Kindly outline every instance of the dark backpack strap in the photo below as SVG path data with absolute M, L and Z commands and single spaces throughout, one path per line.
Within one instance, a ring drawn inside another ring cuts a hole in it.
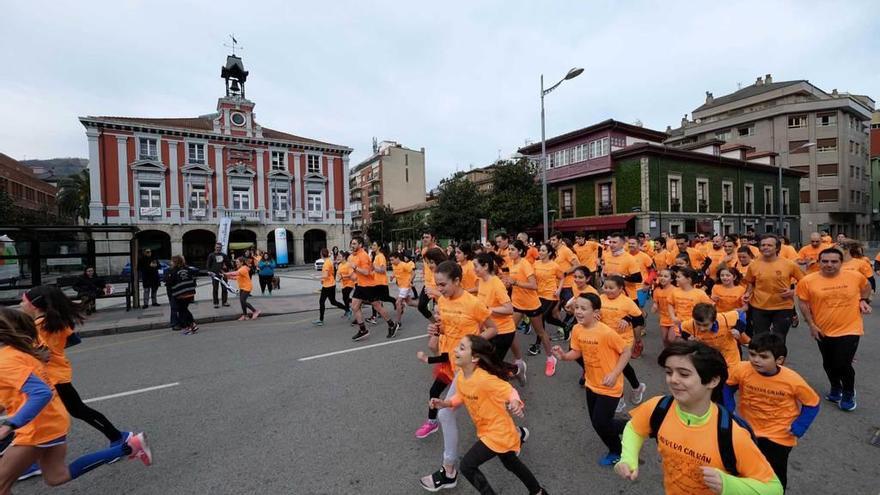
M 727 473 L 734 476 L 738 476 L 737 462 L 733 444 L 733 424 L 732 426 L 733 416 L 724 406 L 718 405 L 717 438 L 718 446 L 724 468 Z
M 673 398 L 671 395 L 667 395 L 660 399 L 650 417 L 650 438 L 656 438 L 659 430 L 665 418 L 671 407 Z

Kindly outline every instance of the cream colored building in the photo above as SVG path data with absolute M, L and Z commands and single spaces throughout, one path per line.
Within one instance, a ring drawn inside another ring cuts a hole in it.
M 383 141 L 374 145 L 374 151 L 372 155 L 352 169 L 349 175 L 350 205 L 352 220 L 352 230 L 359 230 L 370 221 L 370 211 L 379 206 L 389 206 L 395 211 L 413 206 L 425 202 L 425 151 L 424 146 L 418 150 L 407 148 L 394 141 Z

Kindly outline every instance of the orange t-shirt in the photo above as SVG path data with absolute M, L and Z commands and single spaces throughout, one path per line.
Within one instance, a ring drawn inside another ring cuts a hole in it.
M 369 287 L 377 285 L 374 279 L 374 275 L 372 265 L 372 261 L 367 253 L 362 249 L 360 249 L 351 255 L 351 259 L 353 264 L 353 268 L 364 270 L 369 270 L 368 274 L 356 272 L 357 285 L 363 287 Z
M 523 310 L 533 310 L 539 308 L 541 305 L 536 289 L 527 289 L 519 286 L 519 284 L 528 283 L 530 277 L 534 277 L 534 270 L 531 264 L 521 259 L 511 265 L 509 275 L 511 279 L 517 283 L 517 285 L 512 286 L 511 300 L 515 308 Z
M 539 252 L 537 248 L 533 246 L 530 246 L 527 251 L 527 253 L 525 257 L 527 261 L 528 261 L 532 264 L 534 264 L 538 258 L 539 256 Z
M 335 276 L 333 264 L 331 258 L 325 258 L 322 267 L 322 277 L 321 279 L 322 287 L 326 288 L 331 287 L 335 287 Z
M 768 262 L 762 259 L 756 259 L 750 263 L 745 278 L 746 282 L 754 286 L 749 304 L 755 308 L 766 310 L 792 309 L 794 305 L 794 298 L 784 299 L 779 294 L 789 289 L 793 280 L 800 280 L 804 275 L 803 271 L 793 262 L 782 258 L 778 258 L 772 262 Z
M 503 282 L 496 275 L 490 275 L 487 281 L 481 280 L 478 286 L 478 298 L 487 308 L 491 308 L 501 306 L 511 302 L 511 301 Z M 498 335 L 515 332 L 515 327 L 513 315 L 501 315 L 493 312 L 490 317 L 496 325 Z
M 723 260 L 727 257 L 727 253 L 725 252 L 723 248 L 717 250 L 713 247 L 707 250 L 706 256 L 711 260 L 708 270 L 709 277 L 713 279 L 717 277 L 717 272 Z
M 729 288 L 726 287 L 721 284 L 715 284 L 712 289 L 712 294 L 713 298 L 718 298 L 715 302 L 716 308 L 719 313 L 723 312 L 736 310 L 744 306 L 742 297 L 746 289 L 744 285 L 735 285 Z
M 873 269 L 869 262 L 864 258 L 853 258 L 848 261 L 844 262 L 841 267 L 842 270 L 852 271 L 862 274 L 866 279 L 870 279 L 874 274 Z
M 584 245 L 574 244 L 574 250 L 581 265 L 585 266 L 591 270 L 591 272 L 596 272 L 598 265 L 598 252 L 600 246 L 598 242 L 587 240 Z
M 237 278 L 236 278 L 239 290 L 244 291 L 251 292 L 253 288 L 250 271 L 247 266 L 243 266 L 237 270 L 236 269 L 237 274 Z M 332 272 L 332 262 L 330 268 Z
M 563 276 L 563 272 L 555 261 L 549 260 L 545 262 L 538 260 L 533 265 L 535 275 L 538 287 L 538 296 L 543 299 L 550 300 L 557 300 L 556 291 Z
M 692 318 L 682 323 L 681 330 L 688 333 L 693 336 L 695 340 L 702 342 L 711 347 L 716 349 L 721 353 L 729 367 L 734 366 L 741 361 L 741 356 L 738 343 L 732 333 L 739 316 L 736 311 L 722 312 L 719 311 L 716 318 L 717 330 L 699 331 L 696 326 Z
M 813 407 L 818 405 L 820 400 L 817 394 L 799 374 L 789 368 L 782 366 L 776 375 L 766 376 L 756 371 L 749 362 L 741 362 L 729 369 L 728 385 L 739 387 L 740 393 L 739 409 L 741 417 L 749 423 L 757 437 L 766 438 L 778 444 L 793 447 L 797 445 L 797 438 L 790 431 L 791 425 L 801 413 L 801 405 Z
M 462 271 L 462 275 L 460 284 L 463 289 L 467 290 L 476 289 L 477 287 L 477 277 L 474 268 L 474 264 L 472 260 L 466 260 L 465 262 L 460 264 Z
M 587 284 L 582 288 L 579 288 L 575 283 L 572 288 L 573 297 L 577 297 L 582 294 L 592 294 L 599 295 L 598 291 L 591 285 Z
M 343 288 L 355 287 L 355 282 L 351 279 L 351 275 L 355 272 L 354 271 L 351 265 L 348 261 L 344 261 L 339 264 L 337 271 L 340 277 L 342 284 Z
M 507 409 L 507 404 L 513 394 L 513 387 L 507 382 L 491 374 L 480 368 L 476 368 L 470 377 L 465 377 L 463 373 L 458 373 L 456 380 L 456 395 L 451 399 L 453 403 L 463 402 L 474 423 L 477 437 L 492 451 L 497 453 L 516 452 L 520 451 L 520 433 Z
M 676 287 L 670 284 L 664 288 L 658 286 L 654 288 L 652 296 L 657 305 L 659 316 L 659 325 L 668 327 L 674 325 L 669 314 L 669 306 L 671 303 L 671 296 Z
M 556 249 L 556 256 L 555 260 L 563 272 L 568 272 L 575 264 L 578 259 L 574 252 L 563 243 L 561 243 Z M 569 274 L 564 277 L 563 284 L 563 288 L 570 288 L 573 284 L 573 274 Z
M 864 335 L 864 329 L 863 318 L 859 308 L 862 291 L 868 284 L 867 279 L 857 272 L 841 270 L 837 276 L 830 278 L 823 276 L 821 272 L 807 275 L 797 285 L 796 294 L 799 299 L 809 304 L 813 320 L 819 328 L 822 335 L 830 337 L 838 337 L 848 335 Z
M 662 461 L 664 484 L 664 492 L 668 495 L 712 495 L 713 493 L 703 481 L 702 467 L 707 466 L 725 472 L 717 441 L 718 405 L 710 403 L 710 417 L 705 423 L 697 425 L 688 425 L 678 415 L 679 406 L 674 400 L 671 408 L 657 432 L 657 448 Z M 748 431 L 733 421 L 732 437 L 733 448 L 737 461 L 737 468 L 740 477 L 755 479 L 765 483 L 776 477 L 771 467 L 752 439 Z M 651 429 L 650 418 L 661 397 L 654 397 L 630 411 L 631 420 L 630 425 L 639 436 L 648 437 Z
M 439 339 L 439 352 L 448 354 L 450 362 L 455 369 L 453 352 L 463 337 L 467 335 L 476 335 L 480 333 L 481 326 L 491 315 L 490 310 L 473 294 L 463 291 L 461 296 L 451 299 L 444 296 L 439 297 L 437 303 L 442 333 Z
M 682 322 L 692 318 L 692 312 L 694 307 L 699 303 L 715 304 L 704 291 L 700 289 L 692 288 L 687 291 L 677 287 L 672 292 L 670 299 L 670 304 L 675 312 L 675 316 Z
M 692 269 L 698 270 L 701 269 L 704 261 L 706 257 L 706 252 L 700 248 L 696 248 L 688 247 L 686 251 L 689 257 Z
M 636 261 L 641 273 L 643 282 L 640 284 L 633 284 L 634 288 L 638 291 L 639 285 L 643 286 L 645 280 L 647 280 L 649 273 L 653 266 L 653 260 L 651 256 L 646 253 L 642 251 L 639 251 L 635 254 L 629 253 Z
M 612 300 L 603 293 L 600 297 L 601 302 L 600 321 L 615 331 L 619 333 L 628 346 L 632 345 L 634 341 L 633 329 L 632 325 L 628 323 L 622 331 L 619 327 L 620 322 L 626 317 L 635 317 L 643 315 L 641 310 L 634 301 L 622 294 Z
M 509 268 L 511 264 L 510 255 L 510 247 L 503 249 L 499 248 L 497 251 L 497 255 L 502 258 L 503 262 L 501 264 L 498 268 Z
M 792 261 L 796 261 L 799 256 L 797 251 L 794 247 L 789 244 L 784 244 L 780 249 L 779 256 Z
M 374 271 L 373 276 L 375 285 L 388 285 L 387 266 L 387 260 L 385 256 L 380 252 L 376 252 L 375 256 L 373 260 L 373 269 Z M 383 268 L 387 271 L 383 272 L 379 272 L 376 268 Z
M 613 385 L 609 388 L 603 385 L 603 380 L 616 366 L 621 354 L 629 345 L 622 336 L 602 322 L 597 320 L 590 329 L 578 323 L 572 329 L 570 345 L 571 349 L 580 351 L 583 357 L 585 386 L 597 394 L 613 397 L 621 397 L 623 392 L 623 373 L 619 374 Z
M 613 254 L 608 250 L 603 256 L 604 265 L 603 272 L 606 277 L 614 275 L 625 277 L 642 272 L 642 267 L 637 259 L 627 252 L 622 252 L 618 255 Z M 637 292 L 641 283 L 625 282 L 626 296 L 631 299 L 637 298 Z
M 656 269 L 659 271 L 667 269 L 674 264 L 675 254 L 671 251 L 666 250 L 654 254 L 652 258 Z
M 402 261 L 394 265 L 392 270 L 395 278 L 397 287 L 403 289 L 411 288 L 412 284 L 414 266 L 409 262 L 404 262 Z
M 798 253 L 798 260 L 803 262 L 806 261 L 806 269 L 807 273 L 819 272 L 818 257 L 820 252 L 826 248 L 824 246 L 814 247 L 810 244 L 803 246 Z
M 13 417 L 27 401 L 27 395 L 20 390 L 31 374 L 44 382 L 52 389 L 54 385 L 51 381 L 44 365 L 34 357 L 9 346 L 0 346 L 0 404 L 8 416 Z M 70 422 L 68 413 L 53 389 L 53 397 L 43 410 L 29 423 L 15 430 L 13 445 L 34 446 L 51 442 L 67 435 L 69 430 Z
M 74 331 L 70 328 L 66 328 L 59 332 L 51 333 L 45 330 L 44 319 L 42 316 L 35 319 L 35 325 L 38 331 L 39 342 L 43 345 L 47 347 L 50 352 L 49 360 L 46 366 L 47 375 L 50 381 L 49 385 L 53 386 L 59 383 L 71 383 L 72 379 L 72 368 L 70 362 L 66 357 L 65 350 L 68 338 Z

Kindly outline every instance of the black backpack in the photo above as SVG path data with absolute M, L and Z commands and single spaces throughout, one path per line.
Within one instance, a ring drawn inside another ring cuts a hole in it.
M 725 472 L 734 476 L 739 476 L 735 451 L 733 444 L 733 421 L 748 431 L 753 441 L 755 440 L 754 434 L 748 423 L 730 412 L 722 405 L 718 405 L 717 442 Z M 650 418 L 650 437 L 656 439 L 657 433 L 662 425 L 664 420 L 672 405 L 673 399 L 672 395 L 665 395 L 657 404 Z

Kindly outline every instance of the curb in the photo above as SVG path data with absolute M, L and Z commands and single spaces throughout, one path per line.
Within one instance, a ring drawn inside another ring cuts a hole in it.
M 82 338 L 122 334 L 171 328 L 171 324 L 167 322 L 158 323 L 149 323 L 89 330 L 78 331 L 78 335 Z M 195 318 L 195 322 L 199 324 L 205 324 L 238 320 L 240 316 L 238 313 L 233 315 L 222 315 L 210 317 Z M 315 309 L 303 309 L 297 310 L 277 312 L 261 312 L 260 317 L 269 317 L 309 312 Z

